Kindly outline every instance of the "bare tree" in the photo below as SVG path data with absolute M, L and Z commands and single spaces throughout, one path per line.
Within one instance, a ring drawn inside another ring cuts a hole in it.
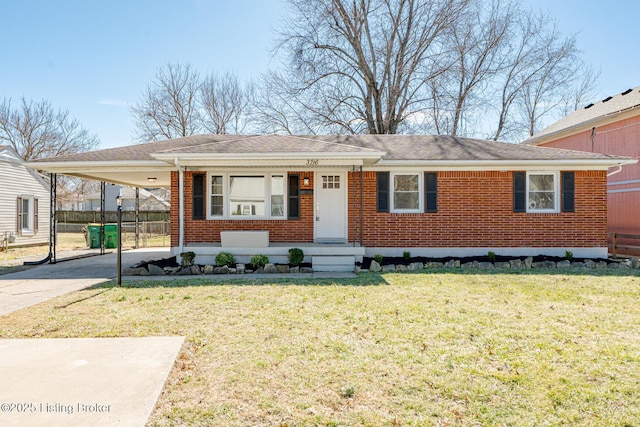
M 286 53 L 288 76 L 284 81 L 298 105 L 314 116 L 315 123 L 324 126 L 337 126 L 343 132 L 396 133 L 405 120 L 424 109 L 431 92 L 426 84 L 444 71 L 439 57 L 442 53 L 440 35 L 453 24 L 470 0 L 435 0 L 431 1 L 409 0 L 289 0 L 291 14 L 284 22 L 278 51 Z
M 200 96 L 204 128 L 208 131 L 215 134 L 228 134 L 226 133 L 238 134 L 243 133 L 248 124 L 249 112 L 249 94 L 247 89 L 243 88 L 236 74 L 228 72 L 221 76 L 216 73 L 211 73 L 202 83 L 200 89 Z
M 465 134 L 465 124 L 486 101 L 485 87 L 504 68 L 505 58 L 505 47 L 509 40 L 509 32 L 515 12 L 515 5 L 509 0 L 495 0 L 490 2 L 478 1 L 470 3 L 460 16 L 456 23 L 445 31 L 445 46 L 450 56 L 450 65 L 446 67 L 446 72 L 431 81 L 433 96 L 433 116 L 438 132 L 452 135 Z
M 0 143 L 7 143 L 26 161 L 40 158 L 51 157 L 90 150 L 99 147 L 99 138 L 81 126 L 78 120 L 71 117 L 68 110 L 56 109 L 47 101 L 27 101 L 23 97 L 18 105 L 13 106 L 10 98 L 4 98 L 0 104 Z
M 192 135 L 202 131 L 202 119 L 198 107 L 198 95 L 200 86 L 199 73 L 188 64 L 169 64 L 159 68 L 154 80 L 148 84 L 139 102 L 132 109 L 136 131 L 136 140 L 144 142 L 183 137 Z

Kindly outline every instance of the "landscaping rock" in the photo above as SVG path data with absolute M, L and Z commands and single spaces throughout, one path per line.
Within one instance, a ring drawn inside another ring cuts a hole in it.
M 395 270 L 398 271 L 408 271 L 408 267 L 404 265 L 400 264 L 399 264 L 395 266 Z
M 441 262 L 429 262 L 426 264 L 426 268 L 441 268 L 445 265 Z
M 228 270 L 228 274 L 236 274 L 236 268 L 233 268 L 229 267 Z
M 189 268 L 191 269 L 191 274 L 194 275 L 201 275 L 202 273 L 199 266 L 195 265 L 193 265 Z
M 479 262 L 478 264 L 478 268 L 485 269 L 492 269 L 494 268 L 494 264 L 490 262 Z
M 621 269 L 631 269 L 631 265 L 629 261 L 628 260 L 620 263 L 619 262 L 618 268 Z
M 596 263 L 594 261 L 590 259 L 586 259 L 584 263 L 586 268 L 592 269 L 596 267 Z
M 598 261 L 596 264 L 596 268 L 607 268 L 608 266 L 608 265 L 607 261 L 601 260 L 603 261 Z
M 167 273 L 166 274 L 170 275 L 174 275 L 180 268 L 181 267 L 173 267 L 167 266 L 166 268 L 165 266 L 163 270 Z
M 574 261 L 575 262 L 571 262 L 571 267 L 576 268 L 585 268 L 586 266 L 584 262 Z
M 276 273 L 277 271 L 275 265 L 272 263 L 267 263 L 264 268 L 263 272 L 269 274 Z
M 614 269 L 618 268 L 618 264 L 617 262 L 613 262 L 608 264 L 608 268 L 613 269 Z
M 510 268 L 515 269 L 521 269 L 523 265 L 521 260 L 519 259 L 509 260 Z
M 444 266 L 446 268 L 454 268 L 455 266 L 455 260 L 450 260 L 446 262 L 445 261 Z
M 184 267 L 179 270 L 174 274 L 178 275 L 200 275 L 201 273 L 199 267 L 194 265 L 195 266 Z
M 408 270 L 413 271 L 420 270 L 424 268 L 424 264 L 421 262 L 416 262 L 409 264 L 408 269 Z
M 535 262 L 531 264 L 532 268 L 549 269 L 554 268 L 556 267 L 556 263 L 552 261 L 542 261 L 540 262 Z
M 494 264 L 495 268 L 499 268 L 506 269 L 510 268 L 511 264 L 508 262 L 495 262 Z
M 570 268 L 571 266 L 571 262 L 568 260 L 564 260 L 556 263 L 556 267 L 559 268 Z
M 295 266 L 290 268 L 290 273 L 295 274 L 296 274 L 300 272 L 300 268 L 299 266 Z
M 524 261 L 525 268 L 532 268 L 533 264 L 533 258 L 531 257 L 526 257 Z
M 165 270 L 160 267 L 156 265 L 152 264 L 148 264 L 148 269 L 149 275 L 154 276 L 162 276 L 166 275 Z
M 214 266 L 209 264 L 208 264 L 204 266 L 203 274 L 209 275 L 214 274 Z
M 245 274 L 246 272 L 246 268 L 245 264 L 236 264 L 236 270 L 237 274 Z
M 289 273 L 290 271 L 290 267 L 287 265 L 277 265 L 275 266 L 277 273 Z
M 629 260 L 631 264 L 631 268 L 637 269 L 640 268 L 640 260 L 637 258 L 633 257 L 629 259 Z
M 313 273 L 313 269 L 310 267 L 300 267 L 300 273 Z
M 262 274 L 264 272 L 264 268 L 263 267 L 259 267 L 254 271 L 253 272 L 253 273 L 258 274 Z
M 382 271 L 385 272 L 395 271 L 395 265 L 391 264 L 392 265 L 386 265 L 382 266 Z
M 149 272 L 146 268 L 142 267 L 136 267 L 138 268 L 131 267 L 126 268 L 122 269 L 121 274 L 124 276 L 148 276 Z
M 380 265 L 377 261 L 373 260 L 372 259 L 369 270 L 372 272 L 378 272 L 382 271 L 382 269 Z

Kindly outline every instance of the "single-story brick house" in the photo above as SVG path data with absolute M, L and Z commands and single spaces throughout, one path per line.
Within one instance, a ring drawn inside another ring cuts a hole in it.
M 272 135 L 258 136 L 217 135 L 196 136 L 39 160 L 30 164 L 33 168 L 135 186 L 145 186 L 149 182 L 171 188 L 172 252 L 195 251 L 201 263 L 208 262 L 222 249 L 243 257 L 264 253 L 278 263 L 291 247 L 301 247 L 315 267 L 325 264 L 333 268 L 376 253 L 398 257 L 408 250 L 412 256 L 461 256 L 486 255 L 488 251 L 506 255 L 564 255 L 568 249 L 577 257 L 607 257 L 607 172 L 609 168 L 635 163 L 631 158 L 447 136 L 415 135 L 303 136 Z

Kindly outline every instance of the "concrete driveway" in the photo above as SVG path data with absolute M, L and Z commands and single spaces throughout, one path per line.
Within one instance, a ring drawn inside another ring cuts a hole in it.
M 54 264 L 46 264 L 28 270 L 10 274 L 0 275 L 0 316 L 47 300 L 57 296 L 115 279 L 117 271 L 116 266 L 117 261 L 116 253 L 61 262 Z M 126 251 L 122 253 L 122 266 L 126 267 L 143 260 L 160 259 L 169 257 L 169 250 L 165 248 L 151 248 Z
M 184 341 L 184 337 L 143 337 L 137 338 L 9 339 L 0 339 L 0 426 L 7 426 L 129 426 L 143 427 L 153 410 L 169 373 Z M 25 271 L 0 276 L 0 331 L 4 315 L 60 295 L 111 280 L 116 277 L 116 253 L 39 266 Z M 143 260 L 160 259 L 170 255 L 167 249 L 123 251 L 123 267 Z

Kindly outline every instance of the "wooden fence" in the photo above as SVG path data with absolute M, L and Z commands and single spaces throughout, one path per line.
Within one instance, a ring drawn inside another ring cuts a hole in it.
M 101 219 L 101 215 L 99 211 L 66 211 L 58 210 L 56 213 L 58 223 L 79 224 L 100 223 Z M 153 222 L 170 221 L 170 216 L 169 211 L 139 211 L 139 222 Z M 117 223 L 117 211 L 105 211 L 105 223 Z M 123 210 L 123 222 L 135 222 L 135 211 Z
M 613 232 L 611 242 L 611 254 L 615 259 L 619 253 L 623 253 L 626 255 L 636 255 L 640 254 L 640 235 L 626 234 Z

